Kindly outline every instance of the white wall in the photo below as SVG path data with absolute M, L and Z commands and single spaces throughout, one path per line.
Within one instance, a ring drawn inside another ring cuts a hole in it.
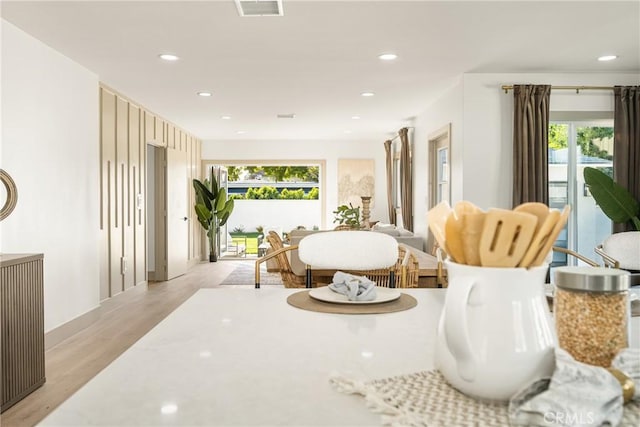
M 337 159 L 375 159 L 375 200 L 370 219 L 388 222 L 388 216 L 386 206 L 386 178 L 384 142 L 385 137 L 381 136 L 380 141 L 257 141 L 253 140 L 224 142 L 220 141 L 204 141 L 202 147 L 202 158 L 205 163 L 210 161 L 239 160 L 257 160 L 261 161 L 276 160 L 326 160 L 326 175 L 325 182 L 326 188 L 321 190 L 326 192 L 326 207 L 324 217 L 325 221 L 324 228 L 332 228 L 334 216 L 331 212 L 336 209 L 338 192 L 337 185 Z M 317 224 L 322 228 L 323 224 Z
M 463 89 L 462 82 L 460 78 L 454 85 L 424 111 L 415 118 L 414 125 L 413 151 L 414 169 L 414 232 L 426 239 L 428 233 L 426 215 L 428 209 L 429 187 L 429 159 L 428 152 L 429 145 L 428 141 L 430 136 L 447 124 L 451 124 L 450 146 L 451 158 L 451 200 L 460 200 L 462 193 L 462 161 L 464 149 L 463 144 Z
M 235 227 L 241 227 L 247 232 L 255 231 L 256 226 L 263 226 L 264 228 L 277 227 L 282 227 L 282 230 L 287 232 L 299 226 L 303 226 L 307 229 L 311 229 L 315 226 L 320 227 L 321 221 L 320 200 L 285 200 L 275 199 L 273 200 L 234 200 L 234 210 L 227 223 L 227 228 L 229 232 L 233 231 Z
M 98 153 L 99 121 L 98 77 L 5 21 L 1 21 L 2 51 L 1 95 L 2 107 L 2 167 L 12 175 L 18 187 L 18 202 L 14 213 L 2 222 L 2 251 L 6 253 L 44 253 L 45 331 L 50 330 L 98 306 L 99 302 L 99 193 Z

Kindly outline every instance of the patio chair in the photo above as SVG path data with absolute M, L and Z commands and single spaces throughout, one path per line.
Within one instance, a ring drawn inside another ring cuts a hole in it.
M 246 257 L 246 244 L 242 244 L 238 242 L 233 240 L 232 236 L 227 232 L 227 252 L 236 256 L 242 256 Z M 246 237 L 245 240 L 246 243 Z

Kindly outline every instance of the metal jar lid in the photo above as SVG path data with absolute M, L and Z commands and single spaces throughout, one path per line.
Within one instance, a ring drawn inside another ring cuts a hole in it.
M 628 290 L 630 285 L 630 274 L 628 271 L 612 268 L 594 267 L 571 266 L 567 267 L 559 267 L 554 269 L 555 284 L 558 288 L 582 291 L 603 292 L 618 292 Z

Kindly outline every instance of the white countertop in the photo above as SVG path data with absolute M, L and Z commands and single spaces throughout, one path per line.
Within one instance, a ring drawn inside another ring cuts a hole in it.
M 41 425 L 153 425 L 256 425 L 337 426 L 380 425 L 380 416 L 367 409 L 363 397 L 340 394 L 329 385 L 330 375 L 336 373 L 365 380 L 375 379 L 433 369 L 436 327 L 446 292 L 441 289 L 402 289 L 419 300 L 416 308 L 401 312 L 373 315 L 353 315 L 318 313 L 299 309 L 286 304 L 286 296 L 300 290 L 275 288 L 250 289 L 230 287 L 200 290 L 46 418 Z M 633 324 L 636 332 L 640 318 L 634 318 Z M 638 338 L 634 336 L 634 346 L 638 346 Z

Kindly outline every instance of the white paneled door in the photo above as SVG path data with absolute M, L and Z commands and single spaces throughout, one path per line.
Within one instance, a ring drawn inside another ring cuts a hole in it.
M 166 183 L 167 193 L 166 209 L 167 239 L 167 280 L 180 276 L 186 272 L 188 260 L 188 198 L 187 161 L 186 152 L 170 148 L 167 148 Z

